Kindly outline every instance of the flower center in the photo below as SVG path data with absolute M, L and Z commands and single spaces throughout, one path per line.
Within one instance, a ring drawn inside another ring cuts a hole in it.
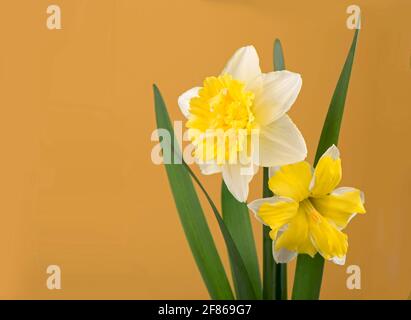
M 189 128 L 190 138 L 196 147 L 204 147 L 212 150 L 207 157 L 203 151 L 200 156 L 197 149 L 197 156 L 205 160 L 216 159 L 219 153 L 223 153 L 226 161 L 230 153 L 244 150 L 247 137 L 255 126 L 255 118 L 251 110 L 255 96 L 253 92 L 246 90 L 245 84 L 237 80 L 226 74 L 218 77 L 209 77 L 205 79 L 203 86 L 199 92 L 199 96 L 190 100 L 190 116 L 186 126 Z M 221 140 L 217 143 L 214 138 L 210 139 L 211 135 Z M 220 147 L 225 147 L 223 152 Z
M 312 242 L 324 258 L 328 260 L 334 257 L 343 258 L 346 254 L 348 246 L 347 236 L 336 228 L 328 219 L 319 213 L 309 198 L 302 201 L 300 205 L 305 212 L 308 224 L 309 235 Z
M 321 223 L 321 219 L 322 217 L 320 213 L 316 210 L 312 203 L 309 199 L 304 199 L 300 204 L 300 205 L 306 214 L 308 219 L 312 222 L 317 223 L 317 224 Z
M 224 75 L 217 77 L 209 77 L 205 79 L 204 86 L 200 91 L 198 97 L 194 98 L 190 101 L 190 118 L 187 127 L 197 129 L 204 131 L 211 129 L 222 129 L 225 131 L 231 129 L 250 129 L 254 120 L 254 116 L 251 111 L 251 107 L 254 99 L 254 93 L 250 91 L 245 91 L 245 86 L 242 82 L 235 80 L 229 75 Z

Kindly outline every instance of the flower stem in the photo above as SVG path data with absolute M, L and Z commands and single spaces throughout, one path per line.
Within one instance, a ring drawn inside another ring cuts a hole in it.
M 263 300 L 287 300 L 287 264 L 278 264 L 274 261 L 272 253 L 272 241 L 269 235 L 270 227 L 266 226 L 263 226 Z M 268 186 L 269 175 L 268 168 L 264 168 L 263 185 L 263 197 L 265 198 L 274 196 Z
M 276 267 L 274 261 L 272 257 L 272 242 L 269 236 L 270 228 L 266 226 L 263 226 L 263 300 L 276 300 L 276 291 L 275 284 L 276 282 L 274 276 L 276 272 Z

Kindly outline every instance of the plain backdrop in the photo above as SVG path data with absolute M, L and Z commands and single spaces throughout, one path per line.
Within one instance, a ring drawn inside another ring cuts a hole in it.
M 343 162 L 343 185 L 365 190 L 367 214 L 354 219 L 348 229 L 350 247 L 346 264 L 361 266 L 362 290 L 348 290 L 346 268 L 326 263 L 322 295 L 323 299 L 407 298 L 411 290 L 411 216 L 409 200 L 411 171 L 409 143 L 411 136 L 410 110 L 411 106 L 411 2 L 406 0 L 312 0 L 217 0 L 70 0 L 46 1 L 6 0 L 0 5 L 0 298 L 49 299 L 67 298 L 160 299 L 196 299 L 208 296 L 186 242 L 170 192 L 164 168 L 153 164 L 149 155 L 154 144 L 150 139 L 155 123 L 151 85 L 155 82 L 162 91 L 173 119 L 182 120 L 176 101 L 181 92 L 200 84 L 205 77 L 219 74 L 227 60 L 239 46 L 253 44 L 259 52 L 263 71 L 272 71 L 272 46 L 275 38 L 280 38 L 283 44 L 287 69 L 301 74 L 303 79 L 302 91 L 290 114 L 305 136 L 312 161 L 328 106 L 353 36 L 353 31 L 346 28 L 347 6 L 357 3 L 362 9 L 363 20 L 339 144 Z M 50 31 L 46 27 L 46 9 L 49 4 L 61 5 L 63 30 Z M 46 286 L 46 267 L 55 264 L 60 265 L 62 273 L 62 290 L 49 291 Z M 219 203 L 221 176 L 200 177 L 215 200 Z M 227 261 L 223 241 L 206 203 L 204 208 L 227 267 Z M 252 182 L 250 200 L 261 196 L 261 172 Z M 258 249 L 261 254 L 261 225 L 253 220 Z M 291 282 L 294 267 L 291 263 L 289 276 Z

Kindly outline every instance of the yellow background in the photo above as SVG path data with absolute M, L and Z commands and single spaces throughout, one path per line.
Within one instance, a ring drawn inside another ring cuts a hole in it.
M 411 2 L 407 0 L 312 0 L 172 0 L 153 1 L 127 0 L 67 0 L 45 1 L 9 0 L 0 2 L 0 151 L 0 298 L 189 298 L 208 298 L 207 293 L 193 260 L 180 225 L 163 167 L 151 163 L 151 134 L 155 127 L 151 86 L 156 81 L 164 95 L 173 118 L 183 120 L 175 101 L 181 92 L 200 83 L 205 76 L 218 74 L 234 51 L 242 45 L 253 44 L 260 54 L 263 71 L 272 70 L 272 44 L 276 36 L 282 40 L 288 69 L 303 74 L 303 90 L 290 114 L 305 136 L 312 159 L 329 102 L 353 36 L 353 31 L 346 28 L 346 8 L 351 4 L 361 5 L 363 23 L 341 135 L 340 145 L 343 159 L 344 185 L 358 187 L 366 191 L 367 215 L 356 218 L 349 227 L 350 247 L 347 263 L 359 265 L 362 271 L 362 289 L 351 291 L 346 288 L 346 268 L 327 264 L 321 298 L 365 299 L 372 298 L 406 298 L 411 290 L 411 215 L 409 203 L 411 173 L 409 143 L 411 136 L 410 110 L 411 106 Z M 46 28 L 46 7 L 51 4 L 61 5 L 63 30 L 51 31 Z M 46 287 L 46 267 L 53 263 L 62 268 L 62 291 L 49 291 Z M 216 200 L 219 196 L 220 176 L 200 177 Z M 260 197 L 261 175 L 253 180 L 250 200 Z M 205 207 L 219 246 L 224 251 L 223 243 L 209 209 Z M 260 250 L 260 225 L 253 221 Z

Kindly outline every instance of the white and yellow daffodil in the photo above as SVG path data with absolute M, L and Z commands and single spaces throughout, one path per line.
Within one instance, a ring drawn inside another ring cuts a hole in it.
M 269 188 L 274 193 L 275 197 L 256 200 L 249 204 L 249 208 L 253 211 L 258 220 L 271 228 L 270 236 L 273 241 L 273 255 L 276 263 L 287 263 L 299 253 L 314 256 L 318 251 L 326 260 L 330 260 L 338 264 L 344 264 L 348 246 L 347 236 L 342 231 L 356 214 L 365 213 L 363 193 L 358 189 L 343 187 L 335 189 L 340 182 L 342 177 L 341 162 L 339 152 L 336 146 L 332 146 L 321 157 L 315 170 L 305 161 L 270 170 Z
M 302 80 L 299 74 L 286 71 L 271 72 L 263 74 L 260 68 L 258 54 L 253 46 L 248 46 L 240 49 L 235 53 L 219 76 L 205 78 L 202 87 L 197 87 L 187 91 L 179 97 L 178 102 L 182 112 L 188 120 L 186 125 L 188 129 L 189 138 L 194 147 L 194 156 L 203 174 L 221 173 L 228 188 L 237 200 L 245 202 L 248 196 L 249 183 L 260 166 L 268 167 L 285 165 L 305 159 L 307 152 L 306 145 L 302 135 L 286 113 L 291 108 L 297 97 L 301 88 Z M 208 137 L 213 136 L 216 131 L 223 132 L 223 143 L 212 145 L 210 150 L 210 141 Z M 238 161 L 246 153 L 248 161 Z M 258 131 L 258 139 L 250 138 Z

